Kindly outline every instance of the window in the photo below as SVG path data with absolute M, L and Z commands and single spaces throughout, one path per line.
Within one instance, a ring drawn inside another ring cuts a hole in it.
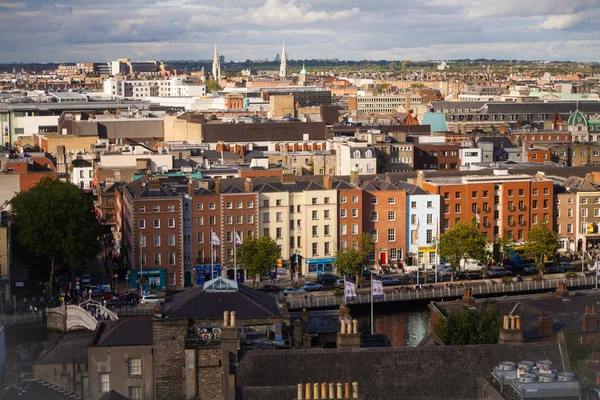
M 324 200 L 324 204 L 329 204 L 330 199 L 328 198 L 330 197 L 325 197 Z
M 282 204 L 282 200 L 280 199 L 276 199 L 276 206 L 281 206 Z
M 461 206 L 460 204 L 456 204 L 455 207 L 455 213 L 461 213 Z
M 198 216 L 197 219 L 197 226 L 203 226 L 204 224 L 204 220 L 203 216 Z
M 243 215 L 236 215 L 236 224 L 243 224 Z
M 427 218 L 427 224 L 432 224 L 433 222 L 433 214 L 427 214 L 426 220 Z
M 358 203 L 358 196 L 352 196 L 352 203 Z
M 171 246 L 175 246 L 175 235 L 168 235 L 168 245 Z
M 280 228 L 276 228 L 276 237 L 277 239 L 281 239 L 282 237 L 282 228 L 278 227 Z
M 250 214 L 248 214 L 246 220 L 247 224 L 253 224 L 254 222 L 254 215 Z
M 545 209 L 549 208 L 549 200 L 545 199 L 543 201 L 543 208 Z
M 587 213 L 587 209 L 583 208 L 582 210 L 581 208 L 581 215 L 582 217 L 586 217 L 588 216 Z
M 569 204 L 573 204 L 573 198 L 568 198 L 567 204 L 568 203 Z
M 370 203 L 374 205 L 374 204 L 378 204 L 378 199 L 376 197 L 372 197 L 370 201 Z
M 539 189 L 535 188 L 532 190 L 532 194 L 534 195 L 538 195 L 538 190 Z
M 489 194 L 487 190 L 484 190 L 483 193 L 483 198 L 488 198 L 489 196 Z
M 513 189 L 509 189 L 508 192 L 508 197 L 513 197 L 514 195 L 514 191 Z
M 301 206 L 299 205 L 297 205 L 296 210 L 297 213 L 300 213 L 301 211 Z
M 312 198 L 312 204 L 315 205 L 317 204 L 317 198 Z
M 131 386 L 128 388 L 129 394 L 128 398 L 131 400 L 141 400 L 142 398 L 142 391 L 141 386 Z
M 538 202 L 537 200 L 533 200 L 532 203 L 532 209 L 537 209 L 538 207 Z
M 169 252 L 168 255 L 168 262 L 170 266 L 176 265 L 175 264 L 175 253 L 173 252 Z
M 232 203 L 233 202 L 226 202 L 226 209 L 231 209 L 233 208 Z
M 388 228 L 388 241 L 390 242 L 394 242 L 395 240 L 395 230 L 394 228 L 390 228 L 389 230 Z
M 204 243 L 204 233 L 202 232 L 198 232 L 197 235 L 197 243 Z
M 549 188 L 544 188 L 544 195 L 549 195 Z
M 347 210 L 345 209 L 341 209 L 340 212 L 340 218 L 346 218 L 347 214 Z
M 395 204 L 395 197 L 389 197 L 388 200 L 388 204 Z
M 312 256 L 314 256 L 318 255 L 318 243 L 312 243 Z
M 457 199 L 461 199 L 461 192 L 455 192 L 455 198 Z
M 572 218 L 573 214 L 573 209 L 569 208 L 567 211 L 567 217 Z
M 396 220 L 396 216 L 395 211 L 388 211 L 388 221 L 394 221 Z
M 175 226 L 175 219 L 171 218 L 169 218 L 168 221 L 168 227 L 170 228 L 174 228 Z
M 110 374 L 108 373 L 100 373 L 99 376 L 99 389 L 100 393 L 106 393 L 110 391 Z
M 246 208 L 249 209 L 253 209 L 253 202 L 250 201 L 246 203 Z
M 314 237 L 318 236 L 318 226 L 313 225 L 312 228 L 312 237 Z
M 216 225 L 216 217 L 214 216 L 209 216 L 209 225 L 212 226 Z
M 352 224 L 352 235 L 358 235 L 358 224 Z
M 397 260 L 398 258 L 398 252 L 396 248 L 391 248 L 390 251 L 390 260 Z
M 567 232 L 568 234 L 572 234 L 573 232 L 573 225 L 571 224 L 567 224 Z
M 263 200 L 263 207 L 269 207 L 269 200 L 267 199 L 265 200 Z
M 243 207 L 243 203 L 241 202 L 236 202 L 236 208 L 238 209 L 242 209 Z
M 472 191 L 472 198 L 474 199 L 478 198 L 478 194 L 477 191 Z
M 327 255 L 331 254 L 330 253 L 330 244 L 329 242 L 325 242 L 324 245 L 324 253 Z
M 216 210 L 216 204 L 214 202 L 210 202 L 212 203 L 209 203 L 209 210 Z
M 160 206 L 158 205 L 154 205 L 153 208 L 153 212 L 160 212 Z
M 159 219 L 155 219 L 154 218 L 153 223 L 154 228 L 160 228 L 160 221 Z
M 312 211 L 312 220 L 317 220 L 318 218 L 318 211 L 314 210 L 316 211 Z
M 160 247 L 160 241 L 161 243 L 160 236 L 161 235 L 154 235 L 153 239 L 154 247 Z
M 276 215 L 276 222 L 282 222 L 283 220 L 282 216 L 282 212 L 277 212 Z
M 139 220 L 139 229 L 145 229 L 145 220 Z
M 145 208 L 144 206 L 140 206 L 138 209 L 139 214 L 140 213 L 144 213 L 145 212 Z
M 373 223 L 374 222 L 378 221 L 378 212 L 374 211 L 373 210 L 370 214 L 370 219 Z
M 417 203 L 416 201 L 412 201 L 411 204 L 411 209 L 416 209 L 417 207 Z
M 347 203 L 347 196 L 341 196 L 340 198 L 340 202 L 343 203 Z
M 427 201 L 427 208 L 433 208 L 433 202 L 431 201 Z
M 582 198 L 581 200 L 581 204 L 588 204 L 588 199 L 586 198 Z
M 358 209 L 352 209 L 352 218 L 358 218 Z
M 374 229 L 373 229 L 369 231 L 371 232 L 370 233 L 373 238 L 373 240 L 376 244 L 378 241 L 378 230 Z
M 430 229 L 429 228 L 426 232 L 426 238 L 427 244 L 431 244 L 433 239 L 433 231 Z
M 269 221 L 269 214 L 267 213 L 263 213 L 263 223 L 268 223 Z
M 533 214 L 532 217 L 531 221 L 533 225 L 537 224 L 538 222 L 538 216 L 537 214 Z
M 200 211 L 204 209 L 203 204 L 204 203 L 197 203 L 196 206 L 196 210 Z
M 233 219 L 232 215 L 227 215 L 226 218 L 226 223 L 227 225 L 231 225 L 233 223 Z
M 346 224 L 342 224 L 341 226 L 340 224 L 340 235 L 347 235 L 347 226 Z
M 411 230 L 411 244 L 417 244 L 418 239 L 417 230 Z

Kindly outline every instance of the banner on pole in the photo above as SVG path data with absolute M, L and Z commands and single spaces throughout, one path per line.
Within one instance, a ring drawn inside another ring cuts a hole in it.
M 384 296 L 383 289 L 383 285 L 381 280 L 374 280 L 376 279 L 372 280 L 372 296 L 374 300 L 378 300 L 383 299 L 383 294 Z
M 344 285 L 344 289 L 345 293 L 346 301 L 349 302 L 353 301 L 356 297 L 356 295 L 355 284 L 351 282 L 347 281 L 346 281 Z

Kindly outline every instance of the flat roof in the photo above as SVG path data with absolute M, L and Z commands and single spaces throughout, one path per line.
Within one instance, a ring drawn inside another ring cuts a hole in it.
M 106 102 L 101 102 L 64 103 L 0 103 L 0 111 L 4 109 L 9 111 L 24 110 L 78 110 L 101 109 L 105 109 L 109 108 L 111 109 L 131 107 L 146 108 L 150 106 L 150 101 L 122 101 Z

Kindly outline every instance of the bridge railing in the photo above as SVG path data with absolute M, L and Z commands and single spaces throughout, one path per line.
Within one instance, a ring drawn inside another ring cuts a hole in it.
M 43 315 L 40 311 L 36 312 L 17 313 L 9 314 L 0 314 L 0 324 L 6 326 L 18 324 L 30 324 L 43 323 L 44 320 Z
M 560 282 L 564 282 L 568 288 L 584 287 L 594 285 L 597 280 L 592 276 L 577 276 L 570 278 L 532 280 L 517 282 L 506 283 L 495 281 L 470 281 L 473 285 L 466 285 L 473 289 L 473 295 L 487 296 L 500 295 L 510 293 L 527 292 L 556 289 Z M 383 298 L 376 299 L 375 303 L 422 300 L 453 300 L 463 296 L 465 287 L 457 283 L 450 287 L 428 285 L 420 289 L 413 289 L 413 286 L 397 286 L 392 289 L 385 288 Z M 303 295 L 286 298 L 286 302 L 290 310 L 306 308 L 325 308 L 338 306 L 344 302 L 344 295 L 324 295 L 307 293 Z M 367 304 L 371 302 L 371 292 L 359 292 L 349 304 Z
M 101 303 L 95 300 L 90 299 L 79 303 L 79 307 L 85 310 L 87 305 L 88 306 L 92 306 L 97 307 L 101 314 L 102 314 L 106 316 L 109 316 L 111 320 L 118 320 L 119 318 L 117 314 L 107 308 Z

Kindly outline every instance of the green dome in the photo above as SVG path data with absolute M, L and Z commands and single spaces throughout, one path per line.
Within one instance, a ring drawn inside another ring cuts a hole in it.
M 300 72 L 301 75 L 307 75 L 307 71 L 304 64 L 303 63 L 303 67 L 301 71 Z
M 579 123 L 583 123 L 584 125 L 588 126 L 588 120 L 583 113 L 577 109 L 576 110 L 576 111 L 569 116 L 568 121 L 568 126 L 572 126 Z

